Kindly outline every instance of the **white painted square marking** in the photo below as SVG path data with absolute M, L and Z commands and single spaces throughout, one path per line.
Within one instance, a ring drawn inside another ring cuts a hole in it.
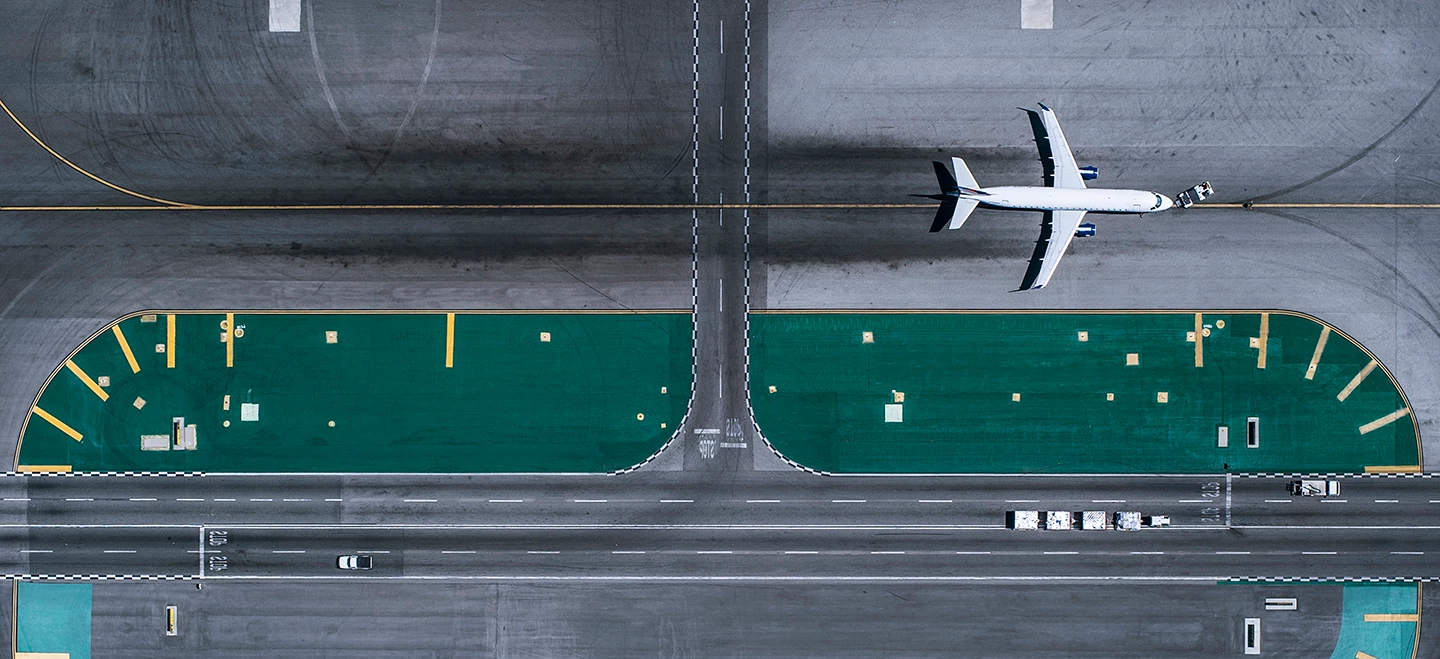
M 1053 29 L 1054 25 L 1053 17 L 1054 5 L 1054 0 L 1021 0 L 1021 29 Z
M 269 0 L 269 32 L 300 32 L 301 7 L 301 0 Z

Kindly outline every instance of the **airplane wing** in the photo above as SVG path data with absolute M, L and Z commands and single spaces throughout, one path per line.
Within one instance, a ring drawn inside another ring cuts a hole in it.
M 1024 109 L 1029 116 L 1035 141 L 1045 169 L 1045 185 L 1049 187 L 1070 188 L 1086 188 L 1078 166 L 1053 111 L 1041 103 L 1039 111 Z
M 1084 217 L 1085 211 L 1054 210 L 1045 212 L 1040 235 L 1031 258 L 1030 263 L 1019 290 L 1036 289 L 1042 288 L 1048 283 Z

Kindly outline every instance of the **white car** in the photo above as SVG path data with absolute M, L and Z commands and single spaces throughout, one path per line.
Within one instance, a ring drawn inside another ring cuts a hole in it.
M 370 570 L 373 566 L 373 561 L 371 556 L 361 555 L 342 555 L 337 558 L 337 568 L 344 570 Z

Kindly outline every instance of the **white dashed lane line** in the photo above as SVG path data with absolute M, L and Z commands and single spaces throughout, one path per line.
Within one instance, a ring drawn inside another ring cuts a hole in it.
M 660 503 L 694 503 L 694 499 L 662 499 Z
M 31 500 L 28 498 L 5 498 L 4 501 L 25 502 Z
M 434 499 L 404 499 L 403 502 L 410 503 L 434 503 L 438 501 Z
M 919 503 L 953 503 L 953 500 L 949 499 L 923 499 L 916 502 Z
M 1422 551 L 1393 551 L 1389 554 L 1396 555 L 1423 555 L 1426 553 Z
M 746 503 L 780 503 L 780 500 L 768 499 L 754 499 L 750 500 L 746 500 Z
M 73 502 L 95 501 L 93 498 L 67 498 L 66 501 Z
M 177 498 L 176 501 L 179 502 L 203 502 L 206 500 L 202 498 Z
M 271 554 L 303 554 L 307 552 L 304 550 L 272 550 Z
M 234 498 L 216 498 L 212 501 L 219 502 L 234 502 L 237 500 Z
M 830 502 L 835 503 L 866 503 L 868 500 L 843 499 L 837 499 Z
M 1126 503 L 1126 500 L 1118 500 L 1111 499 L 1107 500 L 1092 500 L 1091 503 Z
M 820 553 L 817 551 L 785 551 L 784 554 L 789 555 L 815 555 Z
M 487 501 L 490 503 L 522 503 L 525 501 L 522 499 L 491 499 Z
M 1304 555 L 1335 555 L 1338 553 L 1334 551 L 1302 551 L 1301 554 Z
M 698 554 L 731 554 L 734 552 L 727 550 L 701 550 L 695 552 Z
M 275 500 L 272 498 L 252 498 L 248 501 L 255 502 L 272 502 Z
M 1006 500 L 1006 503 L 1039 503 L 1039 500 Z
M 1272 499 L 1268 499 L 1270 500 L 1265 500 L 1265 503 L 1286 503 L 1284 504 L 1292 503 L 1292 501 L 1288 499 L 1280 500 Z
M 955 554 L 960 555 L 989 555 L 992 553 L 988 551 L 956 551 Z
M 129 500 L 133 502 L 148 501 L 157 501 L 157 498 L 130 498 Z
M 1166 552 L 1160 551 L 1131 551 L 1130 554 L 1133 555 L 1162 555 Z
M 307 502 L 312 500 L 307 498 L 286 498 L 281 501 L 288 502 Z
M 559 551 L 543 551 L 531 550 L 526 552 L 528 554 L 559 554 Z
M 1378 503 L 1399 503 L 1399 500 L 1376 500 L 1373 502 Z
M 478 552 L 472 550 L 442 550 L 441 553 L 444 554 L 474 554 Z
M 341 498 L 328 498 L 324 500 L 327 502 L 341 502 L 344 500 Z
M 1337 499 L 1322 499 L 1320 503 L 1345 503 L 1349 500 Z
M 873 555 L 902 555 L 906 553 L 903 551 L 871 551 L 870 553 Z
M 21 550 L 21 554 L 42 553 L 53 553 L 53 550 Z
M 1248 551 L 1216 551 L 1215 554 L 1218 555 L 1249 555 L 1252 553 Z
M 103 554 L 104 553 L 109 554 L 133 554 L 138 552 L 135 550 L 104 550 Z
M 1177 503 L 1187 504 L 1200 503 L 1214 503 L 1217 499 L 1188 499 L 1186 500 L 1178 500 Z
M 621 550 L 616 550 L 611 552 L 613 554 L 645 554 L 645 551 Z
M 576 503 L 608 503 L 608 499 L 574 499 L 573 502 Z

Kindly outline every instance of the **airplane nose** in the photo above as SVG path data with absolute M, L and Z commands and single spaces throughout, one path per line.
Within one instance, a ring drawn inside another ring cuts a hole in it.
M 1165 195 L 1160 195 L 1162 202 L 1160 210 L 1166 210 L 1174 207 L 1174 201 L 1169 197 Z

